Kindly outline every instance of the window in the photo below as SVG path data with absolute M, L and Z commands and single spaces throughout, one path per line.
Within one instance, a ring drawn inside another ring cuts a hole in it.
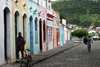
M 38 21 L 36 17 L 35 20 L 35 43 L 38 43 L 38 34 L 37 23 Z
M 49 26 L 47 27 L 48 31 L 48 41 L 51 41 L 52 39 L 52 27 Z
M 35 20 L 35 31 L 37 31 L 37 17 Z

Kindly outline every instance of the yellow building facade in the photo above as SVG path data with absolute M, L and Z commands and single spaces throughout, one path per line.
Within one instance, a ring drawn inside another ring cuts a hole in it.
M 12 0 L 12 22 L 13 36 L 13 61 L 17 60 L 16 59 L 16 39 L 18 36 L 18 32 L 21 32 L 22 34 L 22 35 L 26 41 L 25 47 L 26 48 L 24 49 L 29 48 L 29 39 L 27 38 L 29 38 L 28 34 L 29 36 L 28 31 L 28 27 L 29 29 L 28 24 L 28 0 Z

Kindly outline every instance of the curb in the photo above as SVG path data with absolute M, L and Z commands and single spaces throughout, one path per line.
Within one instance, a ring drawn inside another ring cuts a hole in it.
M 56 55 L 61 53 L 72 48 L 79 46 L 81 44 L 76 44 L 78 45 L 74 45 L 66 49 L 60 51 L 52 55 L 50 55 L 46 57 L 36 61 L 35 62 L 33 61 L 32 65 L 33 65 L 40 62 L 49 58 Z

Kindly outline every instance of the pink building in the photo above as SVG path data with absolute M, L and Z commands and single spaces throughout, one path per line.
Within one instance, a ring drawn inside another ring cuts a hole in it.
M 58 11 L 54 11 L 53 9 L 53 14 L 55 18 L 53 20 L 53 47 L 57 47 L 60 46 L 60 16 Z
M 67 29 L 68 28 L 64 27 L 64 44 L 66 44 L 67 36 Z M 66 25 L 66 20 L 64 19 L 62 19 L 62 24 Z
M 40 52 L 46 51 L 46 17 L 47 13 L 46 12 L 46 8 L 44 8 L 41 6 L 39 6 L 39 38 L 40 48 Z

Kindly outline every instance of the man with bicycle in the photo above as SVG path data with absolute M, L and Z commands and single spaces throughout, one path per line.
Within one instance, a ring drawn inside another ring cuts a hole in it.
M 91 40 L 93 44 L 93 41 L 90 36 L 86 38 L 87 40 L 87 44 L 88 52 L 92 51 L 91 50 Z
M 24 52 L 23 54 L 25 44 L 26 42 L 22 36 L 20 31 L 18 34 L 18 36 L 16 41 L 17 47 L 16 53 L 17 57 L 17 61 L 19 61 L 19 51 L 21 51 L 22 57 L 23 59 L 24 55 Z

